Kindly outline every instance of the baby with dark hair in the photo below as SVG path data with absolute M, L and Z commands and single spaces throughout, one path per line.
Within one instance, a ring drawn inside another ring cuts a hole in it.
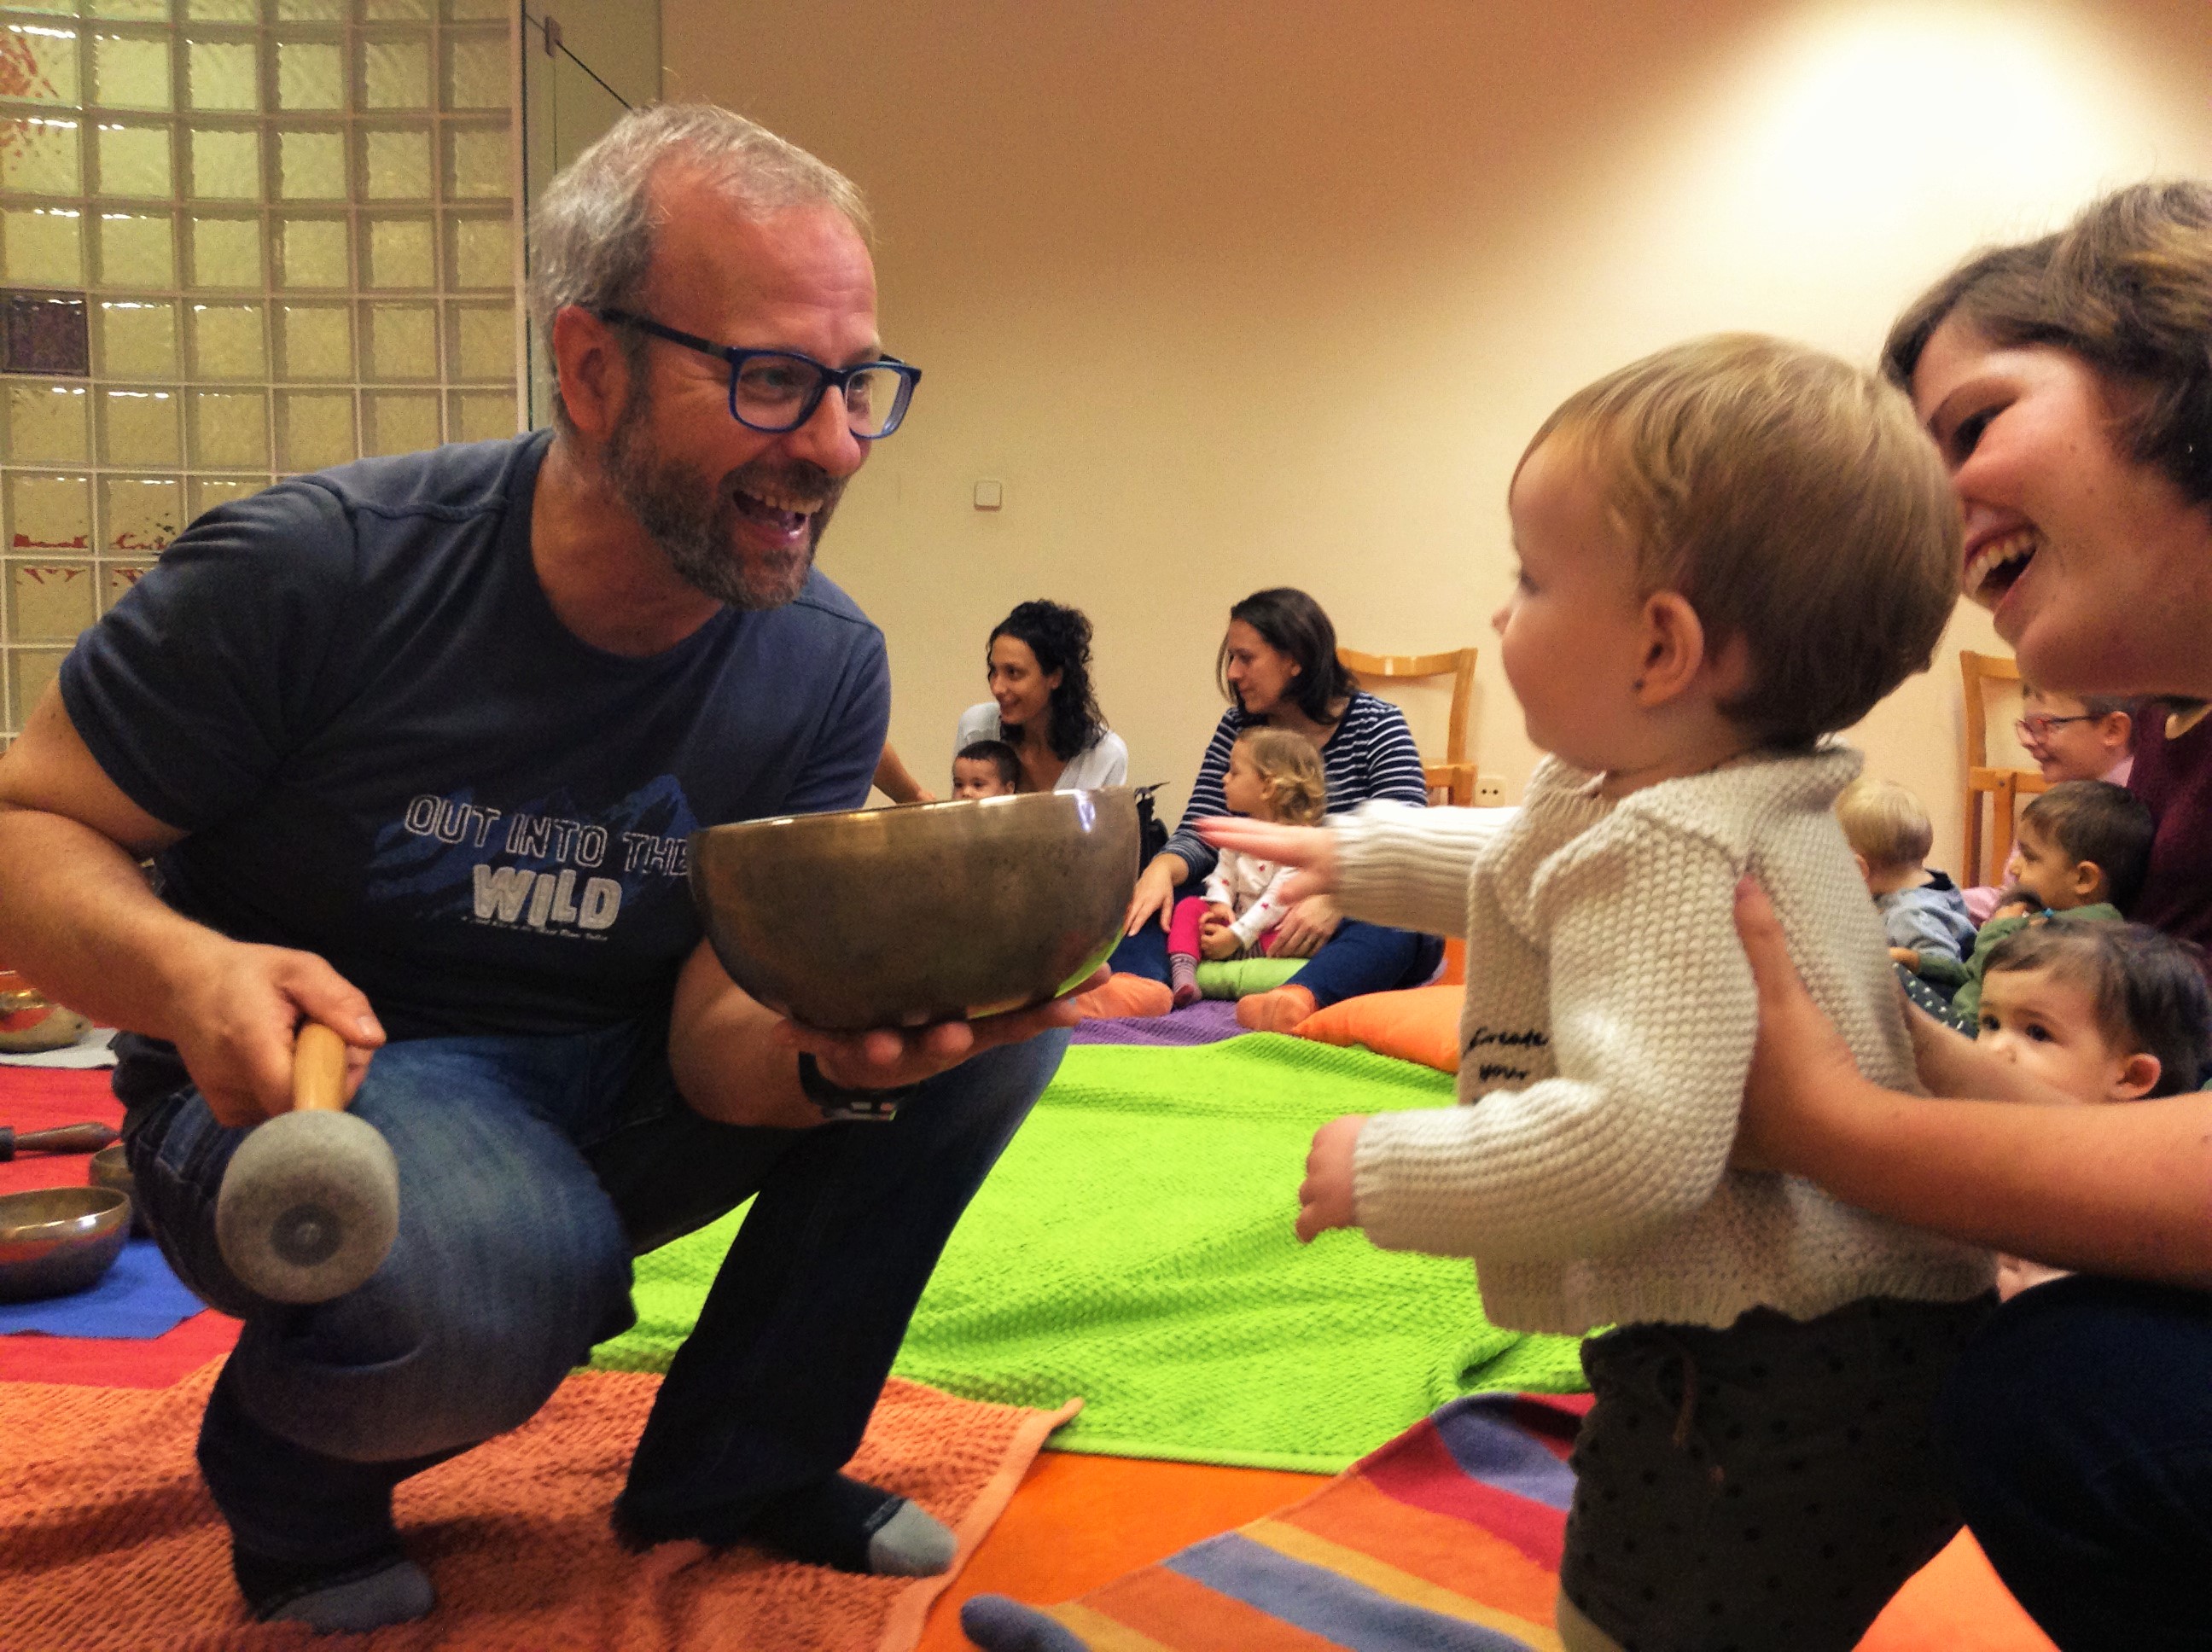
M 1952 1014 L 1964 1028 L 1974 1028 L 1988 957 L 1996 944 L 2025 926 L 2058 919 L 2071 922 L 2118 921 L 2142 885 L 2156 827 L 2147 807 L 2126 789 L 2102 780 L 2062 782 L 2036 798 L 2023 809 L 2017 829 L 2017 879 L 1990 921 L 1981 926 L 1961 984 L 1952 997 Z
M 1019 790 L 1020 766 L 1018 756 L 1012 746 L 1002 741 L 987 739 L 970 742 L 960 749 L 952 763 L 951 793 L 954 799 L 969 799 L 1014 793 Z
M 2179 1094 L 2201 1088 L 2212 1066 L 2212 996 L 2208 995 L 2200 948 L 2141 926 L 2120 923 L 2044 923 L 2019 928 L 1996 940 L 1986 957 L 1975 1030 L 1978 1041 L 2051 1085 L 2086 1103 L 2118 1102 Z M 2005 1257 L 1999 1266 L 1999 1288 L 2005 1296 L 2062 1275 L 2039 1264 Z

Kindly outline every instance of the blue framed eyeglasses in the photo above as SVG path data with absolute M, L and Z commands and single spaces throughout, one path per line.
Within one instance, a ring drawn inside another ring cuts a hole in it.
M 838 389 L 852 435 L 870 442 L 891 434 L 902 421 L 922 372 L 918 368 L 888 356 L 838 369 L 797 352 L 724 346 L 620 308 L 605 308 L 592 312 L 601 322 L 629 327 L 726 361 L 730 368 L 729 404 L 732 416 L 745 427 L 767 434 L 781 434 L 801 427 L 813 416 L 828 389 Z

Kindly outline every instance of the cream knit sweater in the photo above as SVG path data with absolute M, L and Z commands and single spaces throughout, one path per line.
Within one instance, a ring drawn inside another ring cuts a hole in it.
M 1380 924 L 1467 936 L 1468 985 L 1461 1024 L 1460 1108 L 1375 1115 L 1359 1134 L 1355 1160 L 1357 1218 L 1376 1245 L 1475 1258 L 1486 1313 L 1501 1327 L 1572 1334 L 1607 1323 L 1662 1321 L 1723 1327 L 1758 1304 L 1805 1320 L 1869 1295 L 1957 1301 L 1990 1288 L 1990 1254 L 1844 1206 L 1802 1179 L 1732 1170 L 1727 1166 L 1757 1026 L 1753 987 L 1732 919 L 1733 890 L 1747 869 L 1766 887 L 1808 990 L 1839 1028 L 1863 1073 L 1886 1087 L 1917 1091 L 1911 1046 L 1880 920 L 1831 811 L 1834 797 L 1861 766 L 1856 752 L 1833 745 L 1809 756 L 1757 755 L 1609 801 L 1592 777 L 1548 757 L 1536 769 L 1519 817 L 1502 830 L 1466 811 L 1374 805 L 1335 821 L 1343 910 Z

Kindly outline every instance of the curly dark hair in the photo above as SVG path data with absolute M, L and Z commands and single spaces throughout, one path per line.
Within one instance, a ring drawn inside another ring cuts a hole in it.
M 1008 635 L 1029 647 L 1042 673 L 1060 673 L 1061 682 L 1050 694 L 1047 738 L 1053 753 L 1065 763 L 1091 747 L 1108 730 L 1091 681 L 1091 623 L 1080 610 L 1042 598 L 1018 604 L 992 631 L 987 642 L 987 667 L 989 644 Z
M 1976 253 L 1940 281 L 1899 317 L 1883 349 L 1882 368 L 1893 381 L 1908 389 L 1922 354 L 1938 327 L 1953 315 L 1999 347 L 2045 344 L 2069 351 L 2110 381 L 2138 388 L 2140 398 L 2114 420 L 2116 436 L 2129 458 L 2163 471 L 2195 504 L 2212 503 L 2212 185 L 2196 181 L 2144 182 L 2094 201 L 2062 233 Z
M 1317 601 L 1304 591 L 1291 587 L 1273 587 L 1257 592 L 1232 606 L 1229 620 L 1247 623 L 1270 646 L 1295 662 L 1300 669 L 1289 698 L 1312 721 L 1327 726 L 1335 718 L 1338 701 L 1346 701 L 1359 689 L 1357 679 L 1338 659 L 1334 626 Z M 1225 679 L 1228 647 L 1225 636 L 1217 657 L 1217 680 L 1225 698 L 1237 701 Z

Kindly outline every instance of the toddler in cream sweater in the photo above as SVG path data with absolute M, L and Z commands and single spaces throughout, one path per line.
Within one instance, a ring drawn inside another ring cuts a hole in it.
M 1832 811 L 1860 759 L 1824 741 L 1927 664 L 1954 601 L 1960 531 L 1947 477 L 1900 395 L 1841 361 L 1775 339 L 1733 335 L 1680 346 L 1615 373 L 1568 399 L 1531 440 L 1508 495 L 1520 574 L 1494 625 L 1531 741 L 1545 751 L 1516 823 L 1498 834 L 1453 811 L 1368 808 L 1324 829 L 1206 822 L 1213 842 L 1304 866 L 1295 895 L 1332 890 L 1349 914 L 1468 938 L 1458 1108 L 1336 1120 L 1316 1134 L 1301 1194 L 1300 1236 L 1357 1224 L 1378 1245 L 1474 1257 L 1488 1314 L 1503 1326 L 1575 1334 L 1615 1324 L 1583 1349 L 1595 1404 L 1579 1441 L 1557 1620 L 1569 1649 L 1846 1648 L 1959 1524 L 1928 1442 L 1929 1415 L 1947 1364 L 1991 1302 L 1990 1255 L 1844 1206 L 1809 1183 L 1729 1163 L 1757 1021 L 1752 980 L 1731 920 L 1734 888 L 1748 873 L 1768 890 L 1805 981 L 1876 1083 L 1915 1087 L 1911 1047 L 1880 922 Z

